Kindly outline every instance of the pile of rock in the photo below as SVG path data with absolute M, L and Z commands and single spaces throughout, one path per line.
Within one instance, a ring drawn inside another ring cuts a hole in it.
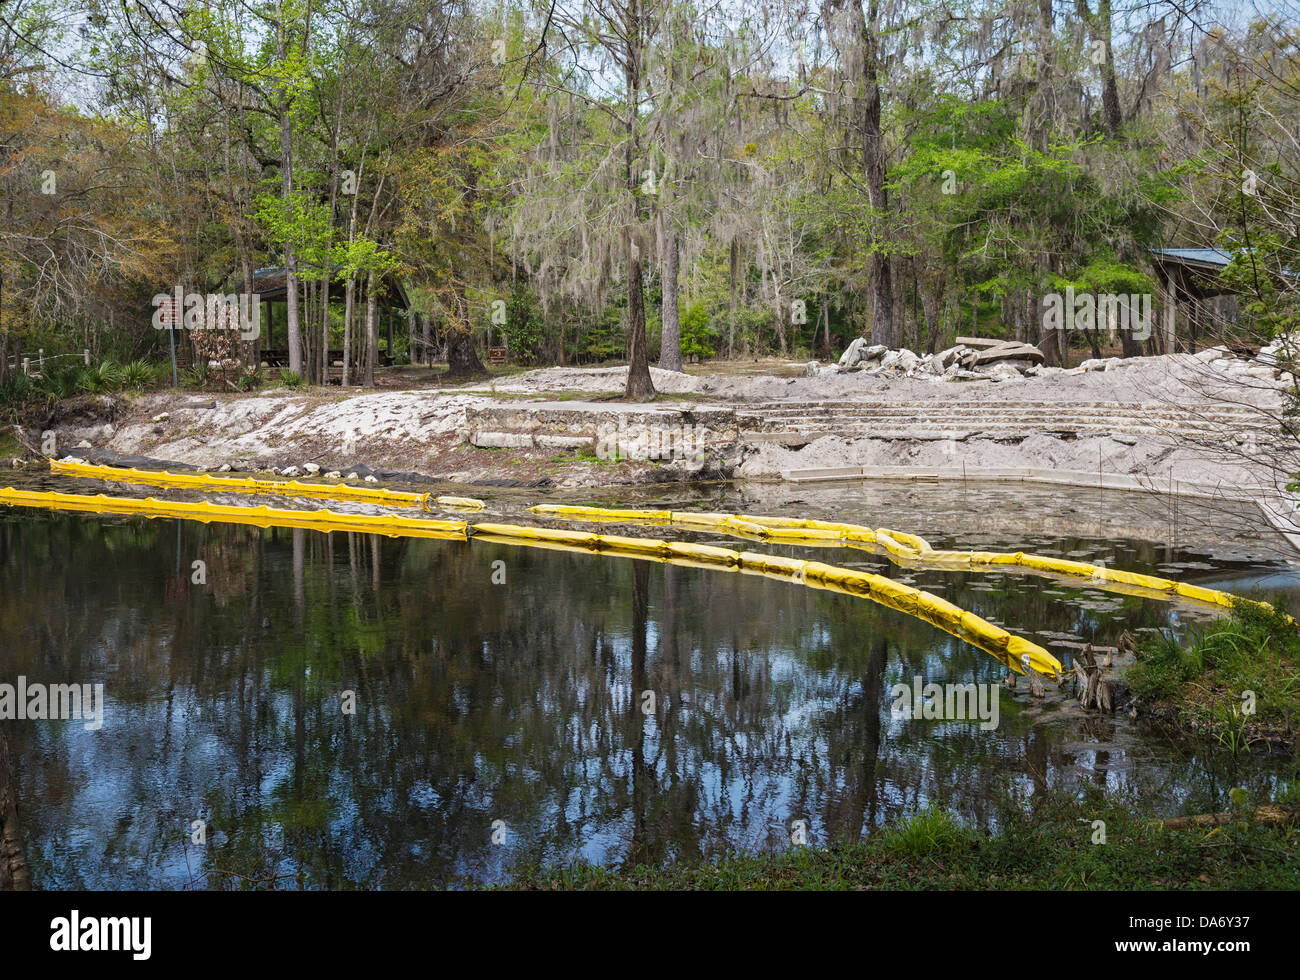
M 859 371 L 875 375 L 942 380 L 984 379 L 997 380 L 1036 374 L 1045 359 L 1040 349 L 1031 345 L 1010 341 L 975 347 L 960 344 L 935 354 L 919 354 L 907 349 L 891 349 L 879 344 L 872 345 L 864 338 L 856 338 L 847 349 L 836 365 L 821 369 L 816 362 L 809 362 L 806 374 L 810 376 L 820 373 Z
M 1260 350 L 1257 359 L 1265 363 L 1276 364 L 1282 362 L 1294 361 L 1300 353 L 1300 332 L 1294 332 L 1279 337 Z
M 1111 371 L 1126 366 L 1126 360 L 1115 356 L 1102 358 L 1090 358 L 1083 361 L 1077 368 L 1071 369 L 1072 373 L 1078 373 Z
M 1281 380 L 1285 383 L 1291 383 L 1294 375 L 1285 368 L 1289 366 L 1293 368 L 1300 338 L 1290 335 L 1279 338 L 1253 356 L 1242 356 L 1225 346 L 1218 346 L 1198 352 L 1192 356 L 1215 370 L 1232 376 L 1247 377 L 1265 380 Z
M 1300 367 L 1300 332 L 1293 332 L 1281 336 L 1262 348 L 1253 359 L 1259 364 L 1274 368 L 1285 376 L 1282 380 L 1291 380 L 1290 376 Z

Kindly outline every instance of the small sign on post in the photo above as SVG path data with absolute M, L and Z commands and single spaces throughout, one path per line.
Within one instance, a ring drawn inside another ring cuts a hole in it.
M 507 363 L 508 351 L 508 347 L 488 347 L 488 354 L 489 363 L 495 365 L 503 365 Z

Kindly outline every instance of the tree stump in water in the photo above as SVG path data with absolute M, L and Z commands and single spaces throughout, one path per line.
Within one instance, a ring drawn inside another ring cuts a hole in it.
M 7 742 L 0 731 L 0 891 L 26 891 L 31 889 L 30 873 L 26 861 L 19 831 L 16 792 Z
M 1082 708 L 1095 707 L 1102 711 L 1113 712 L 1113 691 L 1110 683 L 1101 676 L 1101 669 L 1096 660 L 1091 644 L 1085 644 L 1079 656 L 1073 664 L 1076 691 Z M 1110 653 L 1105 656 L 1110 660 Z

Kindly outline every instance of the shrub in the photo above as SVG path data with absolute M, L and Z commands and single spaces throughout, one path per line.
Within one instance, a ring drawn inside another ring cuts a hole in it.
M 64 365 L 57 367 L 51 366 L 44 369 L 37 383 L 37 391 L 54 400 L 69 398 L 77 394 L 80 388 L 82 368 L 74 365 Z
M 153 386 L 155 382 L 155 374 L 154 369 L 147 361 L 137 360 L 131 362 L 123 367 L 122 372 L 123 387 L 132 390 L 144 390 Z
M 36 395 L 36 386 L 28 375 L 19 371 L 12 374 L 4 384 L 0 386 L 0 407 L 11 407 L 23 404 Z
M 84 367 L 80 369 L 76 384 L 77 390 L 84 393 L 99 393 L 120 391 L 125 386 L 125 373 L 123 368 L 110 360 L 106 360 L 96 367 Z
M 680 325 L 681 339 L 681 352 L 684 357 L 696 356 L 706 358 L 714 356 L 719 335 L 710 328 L 708 312 L 703 303 L 697 303 L 690 306 L 681 317 Z
M 237 387 L 242 391 L 254 390 L 261 387 L 264 380 L 260 366 L 256 365 L 249 365 L 240 376 L 237 382 Z
M 540 308 L 531 293 L 525 290 L 515 290 L 507 301 L 506 312 L 506 321 L 499 329 L 508 347 L 511 359 L 518 363 L 528 364 L 535 363 L 541 353 L 545 338 L 545 325 Z
M 206 388 L 213 381 L 213 371 L 207 362 L 199 361 L 185 371 L 181 380 L 183 386 L 196 389 Z

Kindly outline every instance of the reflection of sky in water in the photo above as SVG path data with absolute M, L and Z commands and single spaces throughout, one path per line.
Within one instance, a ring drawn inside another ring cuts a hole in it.
M 333 535 L 332 565 L 323 534 L 268 533 L 262 539 L 232 528 L 156 522 L 0 515 L 13 537 L 0 559 L 0 595 L 7 623 L 26 623 L 0 651 L 0 675 L 106 684 L 106 727 L 96 734 L 75 723 L 9 723 L 32 861 L 42 887 L 178 887 L 213 865 L 256 877 L 304 872 L 307 887 L 439 885 L 462 876 L 496 880 L 518 859 L 625 861 L 788 845 L 790 821 L 806 820 L 811 843 L 859 831 L 931 802 L 979 825 L 995 822 L 989 786 L 998 781 L 1028 798 L 1048 787 L 1097 783 L 1133 795 L 1136 806 L 1161 815 L 1218 806 L 1231 786 L 1270 787 L 1283 770 L 1255 759 L 1232 774 L 1214 751 L 1186 753 L 1120 719 L 1100 719 L 1000 690 L 1000 726 L 890 718 L 893 684 L 999 682 L 1006 668 L 949 635 L 866 601 L 735 574 L 630 561 L 455 542 L 381 540 L 380 593 L 373 592 L 370 538 Z M 1209 587 L 1300 595 L 1293 570 L 1264 562 L 1268 548 L 1247 538 L 1215 539 L 1198 515 L 1172 527 L 1172 544 L 1072 532 L 1071 509 L 1103 524 L 1093 501 L 1055 488 L 949 492 L 915 487 L 894 499 L 884 489 L 784 487 L 697 501 L 715 509 L 832 516 L 918 532 L 936 544 L 1065 554 L 1137 570 L 1170 569 Z M 1120 628 L 1149 630 L 1204 616 L 1202 611 L 1031 576 L 900 569 L 867 552 L 771 547 L 775 552 L 868 568 L 929 590 L 1048 647 L 1068 662 L 1072 642 L 1112 643 Z M 1160 524 L 1159 503 L 1141 498 L 1105 511 L 1114 526 L 1147 535 Z M 175 581 L 195 554 L 209 559 L 210 590 L 186 589 Z M 209 819 L 207 849 L 188 844 L 190 820 Z M 360 714 L 344 718 L 337 704 L 341 689 L 358 691 Z M 490 586 L 491 560 L 507 561 L 509 587 Z M 657 716 L 641 715 L 640 690 L 656 691 Z M 490 844 L 494 819 L 507 823 L 508 846 Z M 671 491 L 670 507 L 698 499 L 698 490 Z M 633 604 L 637 574 L 645 597 L 639 619 Z

